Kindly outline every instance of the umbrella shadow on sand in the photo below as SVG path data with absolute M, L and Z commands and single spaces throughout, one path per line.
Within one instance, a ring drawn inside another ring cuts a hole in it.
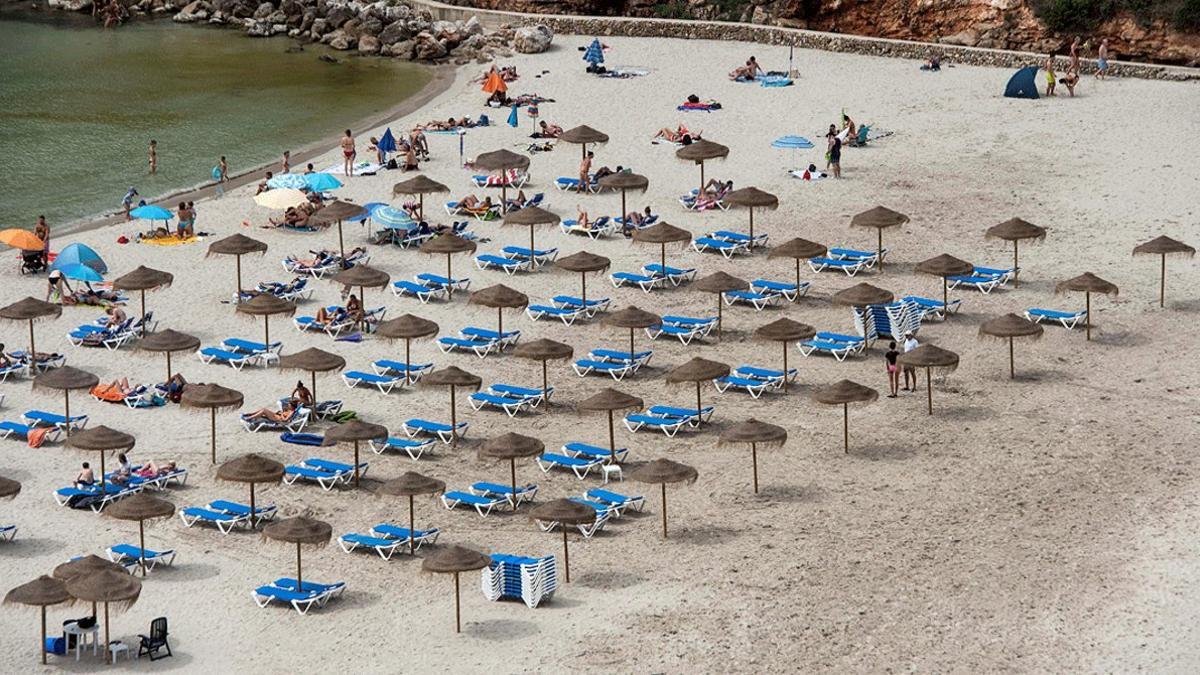
M 639 586 L 649 581 L 646 577 L 629 574 L 614 575 L 607 572 L 587 572 L 574 576 L 572 583 L 584 587 L 607 591 L 623 590 Z M 570 607 L 581 603 L 573 600 L 556 597 L 547 607 L 553 606 Z M 559 604 L 561 600 L 566 600 L 572 604 Z
M 33 558 L 42 557 L 49 553 L 58 553 L 68 546 L 62 541 L 57 539 L 26 536 L 22 534 L 0 547 L 0 560 L 22 558 Z
M 911 447 L 901 447 L 893 445 L 883 445 L 867 443 L 862 443 L 853 447 L 847 456 L 851 458 L 855 458 L 873 461 L 901 461 L 911 459 L 917 454 Z
M 760 490 L 757 501 L 764 501 L 769 504 L 773 502 L 808 503 L 818 503 L 826 500 L 828 492 L 814 483 L 802 486 L 798 485 L 767 485 Z
M 198 582 L 214 578 L 220 575 L 221 571 L 218 566 L 201 563 L 190 563 L 185 565 L 166 567 L 156 571 L 156 575 L 162 573 L 163 577 L 172 582 Z
M 504 642 L 523 639 L 537 635 L 540 631 L 534 622 L 509 619 L 470 621 L 465 624 L 463 632 L 473 637 L 496 642 Z M 560 603 L 560 599 L 556 599 L 546 605 L 547 609 Z
M 684 525 L 677 525 L 671 532 L 671 541 L 696 545 L 709 546 L 729 543 L 741 537 L 743 533 L 737 528 L 726 526 L 696 523 Z

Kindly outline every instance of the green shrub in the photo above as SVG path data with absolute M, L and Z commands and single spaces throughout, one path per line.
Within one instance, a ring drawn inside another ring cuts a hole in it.
M 1173 22 L 1177 30 L 1191 32 L 1200 31 L 1200 0 L 1184 0 L 1173 16 Z
M 1050 30 L 1061 33 L 1084 32 L 1094 29 L 1097 25 L 1113 16 L 1117 9 L 1117 2 L 1110 0 L 1038 0 L 1034 5 L 1035 14 Z

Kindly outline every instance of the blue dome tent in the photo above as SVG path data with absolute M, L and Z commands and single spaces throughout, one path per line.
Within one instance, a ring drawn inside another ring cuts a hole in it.
M 1006 97 L 1035 99 L 1039 98 L 1036 81 L 1036 76 L 1039 68 L 1035 66 L 1027 66 L 1016 72 L 1009 81 L 1004 96 Z

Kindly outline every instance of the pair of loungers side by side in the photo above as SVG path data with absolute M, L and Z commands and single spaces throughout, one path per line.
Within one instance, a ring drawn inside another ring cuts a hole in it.
M 372 362 L 373 372 L 358 370 L 345 371 L 341 373 L 342 379 L 349 388 L 360 386 L 375 387 L 380 393 L 387 394 L 391 393 L 394 389 L 406 387 L 417 382 L 433 367 L 432 363 L 415 364 L 394 360 L 384 359 Z
M 411 546 L 413 554 L 424 545 L 434 545 L 441 531 L 437 528 L 421 529 L 411 531 L 407 528 L 387 523 L 382 523 L 375 526 L 365 534 L 352 532 L 339 536 L 337 540 L 340 547 L 346 554 L 359 550 L 372 551 L 385 560 L 390 560 L 395 553 L 409 551 Z
M 299 463 L 285 466 L 283 482 L 288 485 L 292 485 L 301 480 L 316 483 L 325 491 L 329 491 L 340 485 L 351 482 L 355 474 L 355 465 L 351 464 L 318 458 L 306 458 Z M 361 462 L 357 465 L 358 475 L 365 474 L 370 464 L 366 462 Z
M 520 330 L 499 332 L 489 329 L 474 327 L 460 329 L 459 336 L 445 336 L 437 338 L 437 346 L 444 353 L 461 351 L 473 353 L 481 359 L 495 353 L 499 353 L 516 344 L 522 335 Z
M 811 282 L 803 281 L 798 284 L 759 278 L 750 283 L 750 289 L 742 291 L 727 291 L 722 294 L 724 301 L 727 306 L 738 304 L 749 305 L 757 311 L 762 311 L 767 308 L 778 306 L 785 302 L 795 302 L 798 298 L 806 296 L 811 287 Z
M 479 270 L 497 270 L 502 271 L 511 276 L 519 272 L 530 272 L 535 271 L 551 263 L 557 257 L 559 250 L 555 248 L 545 249 L 532 249 L 528 247 L 514 246 L 509 245 L 503 248 L 500 255 L 487 253 L 478 255 L 474 259 Z
M 701 423 L 709 420 L 715 411 L 714 406 L 707 406 L 699 409 L 657 405 L 649 407 L 646 412 L 630 413 L 624 419 L 624 424 L 630 432 L 636 432 L 644 429 L 661 431 L 668 437 L 674 437 L 681 429 L 698 427 Z
M 753 399 L 760 398 L 765 392 L 782 390 L 785 382 L 790 382 L 796 379 L 798 372 L 796 368 L 790 368 L 786 371 L 743 365 L 732 370 L 729 375 L 713 380 L 714 387 L 722 393 L 732 389 L 740 390 L 750 394 Z
M 653 352 L 649 351 L 636 352 L 632 353 L 628 352 L 608 349 L 592 349 L 587 356 L 573 362 L 572 367 L 581 378 L 591 374 L 607 375 L 618 381 L 629 375 L 634 374 L 651 359 Z
M 435 299 L 444 300 L 449 299 L 453 291 L 465 291 L 469 289 L 471 282 L 470 278 L 453 278 L 431 273 L 421 273 L 414 275 L 414 280 L 399 280 L 391 284 L 392 292 L 397 297 L 412 297 L 418 299 L 423 305 Z
M 180 518 L 187 528 L 199 524 L 213 526 L 223 534 L 228 534 L 237 528 L 250 528 L 252 523 L 273 519 L 278 511 L 275 504 L 257 505 L 253 511 L 248 505 L 225 500 L 214 500 L 202 506 L 187 507 L 179 511 Z
M 550 304 L 531 304 L 526 307 L 526 314 L 530 319 L 535 321 L 543 319 L 558 319 L 566 325 L 573 325 L 575 321 L 584 318 L 592 318 L 598 313 L 607 311 L 610 302 L 609 298 L 600 298 L 584 299 L 579 297 L 566 295 L 558 295 L 553 297 Z
M 237 338 L 230 338 L 223 341 L 220 346 L 203 347 L 197 353 L 202 363 L 209 364 L 217 363 L 231 366 L 235 371 L 239 371 L 248 365 L 260 363 L 264 366 L 268 366 L 272 363 L 278 361 L 282 343 L 278 341 L 267 343 Z
M 345 590 L 346 584 L 342 582 L 327 584 L 318 583 L 305 579 L 302 584 L 293 578 L 279 578 L 272 582 L 261 586 L 251 591 L 251 596 L 260 608 L 264 608 L 276 601 L 292 607 L 301 615 L 306 615 L 311 608 L 325 606 L 329 600 L 338 597 Z
M 520 412 L 534 409 L 550 398 L 554 392 L 554 388 L 540 389 L 499 383 L 488 386 L 485 390 L 473 393 L 469 398 L 469 402 L 474 411 L 479 411 L 485 408 L 491 408 L 503 411 L 510 417 L 514 417 Z
M 657 289 L 664 288 L 669 284 L 674 287 L 693 281 L 697 273 L 696 268 L 678 268 L 656 264 L 648 264 L 643 266 L 642 273 L 622 272 L 615 272 L 610 275 L 610 279 L 614 287 L 635 286 L 647 293 Z

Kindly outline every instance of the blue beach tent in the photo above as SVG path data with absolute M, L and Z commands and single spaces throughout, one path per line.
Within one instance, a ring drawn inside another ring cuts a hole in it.
M 92 283 L 98 283 L 103 281 L 101 274 L 91 267 L 83 264 L 73 263 L 65 265 L 59 266 L 55 268 L 65 277 L 72 280 L 81 281 Z
M 107 273 L 108 269 L 106 264 L 94 250 L 84 244 L 72 243 L 61 250 L 56 257 L 55 261 L 49 269 L 54 270 L 61 269 L 69 265 L 82 265 L 90 268 L 101 274 Z M 141 207 L 133 211 L 131 215 L 140 209 L 149 208 L 154 208 L 164 211 L 161 207 Z M 166 211 L 168 219 L 171 214 Z
M 582 59 L 594 66 L 604 62 L 603 48 L 598 38 L 595 38 L 587 48 Z
M 336 189 L 343 186 L 342 182 L 329 173 L 314 173 L 304 175 L 303 178 L 307 188 L 314 192 L 324 192 Z
M 1021 69 L 1014 74 L 1008 82 L 1004 96 L 1007 97 L 1033 99 L 1039 98 L 1036 81 L 1036 76 L 1039 68 L 1035 66 L 1028 66 Z

